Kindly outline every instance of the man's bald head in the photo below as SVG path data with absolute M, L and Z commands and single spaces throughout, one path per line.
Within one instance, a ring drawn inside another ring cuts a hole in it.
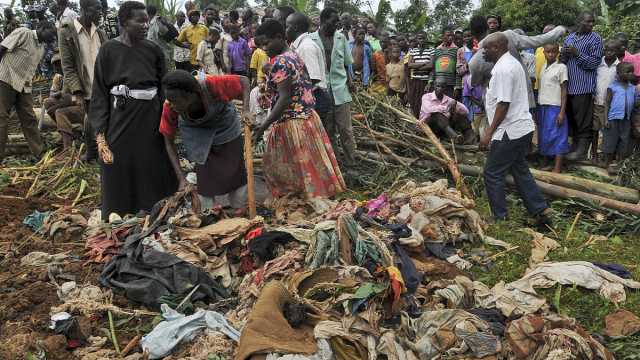
M 300 12 L 294 12 L 287 17 L 286 22 L 286 36 L 288 41 L 292 42 L 296 39 L 302 34 L 308 32 L 311 24 L 309 19 L 304 13 Z
M 508 51 L 508 38 L 503 34 L 499 32 L 488 35 L 483 41 L 483 47 L 485 50 L 484 56 L 486 61 L 495 63 L 499 60 L 502 55 Z

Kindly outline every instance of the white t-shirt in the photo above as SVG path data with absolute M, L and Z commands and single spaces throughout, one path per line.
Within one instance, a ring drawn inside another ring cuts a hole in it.
M 538 103 L 541 105 L 550 105 L 561 106 L 561 84 L 566 81 L 568 81 L 568 71 L 566 65 L 555 61 L 550 67 L 546 62 L 540 72 L 540 81 L 538 99 Z
M 309 76 L 311 80 L 319 80 L 318 87 L 325 89 L 327 88 L 325 71 L 326 65 L 324 61 L 324 55 L 321 48 L 309 37 L 308 33 L 302 33 L 291 45 L 291 47 L 302 59 L 307 70 Z
M 507 51 L 496 63 L 491 72 L 491 77 L 486 95 L 486 105 L 485 107 L 489 124 L 492 124 L 495 115 L 497 104 L 501 102 L 505 102 L 510 104 L 505 118 L 493 134 L 492 140 L 501 140 L 505 132 L 506 132 L 510 140 L 515 140 L 534 131 L 535 127 L 532 117 L 529 111 L 529 103 L 527 87 L 527 77 L 521 64 Z
M 619 60 L 615 59 L 611 66 L 607 65 L 603 56 L 601 63 L 597 69 L 597 75 L 596 92 L 594 100 L 594 104 L 604 106 L 606 100 L 607 90 L 610 84 L 615 80 L 616 76 L 616 70 Z

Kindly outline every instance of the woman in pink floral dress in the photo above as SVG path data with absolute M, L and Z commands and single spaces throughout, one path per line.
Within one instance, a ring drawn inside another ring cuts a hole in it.
M 274 20 L 267 20 L 256 30 L 255 37 L 264 47 L 271 60 L 271 69 L 267 81 L 267 90 L 271 99 L 271 111 L 266 120 L 256 131 L 256 138 L 260 138 L 265 130 L 271 126 L 263 159 L 263 168 L 268 188 L 274 197 L 280 197 L 290 193 L 308 198 L 319 197 L 330 197 L 345 190 L 345 185 L 331 144 L 317 113 L 313 109 L 315 102 L 312 85 L 301 58 L 286 46 L 284 29 L 280 23 Z

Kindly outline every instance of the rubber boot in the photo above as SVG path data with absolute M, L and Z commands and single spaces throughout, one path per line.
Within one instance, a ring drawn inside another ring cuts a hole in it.
M 570 161 L 582 161 L 586 159 L 589 145 L 590 143 L 589 139 L 582 138 L 578 138 L 580 139 L 577 139 L 577 144 L 574 151 L 568 154 L 567 153 L 566 159 Z

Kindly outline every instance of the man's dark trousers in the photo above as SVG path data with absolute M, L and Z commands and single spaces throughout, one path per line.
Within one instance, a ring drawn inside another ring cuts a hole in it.
M 530 216 L 540 215 L 548 206 L 529 169 L 526 157 L 532 140 L 533 132 L 511 141 L 505 131 L 502 140 L 492 140 L 484 169 L 485 186 L 494 218 L 501 219 L 506 219 L 508 215 L 506 196 L 506 183 L 505 178 L 508 172 L 513 176 L 516 187 Z

